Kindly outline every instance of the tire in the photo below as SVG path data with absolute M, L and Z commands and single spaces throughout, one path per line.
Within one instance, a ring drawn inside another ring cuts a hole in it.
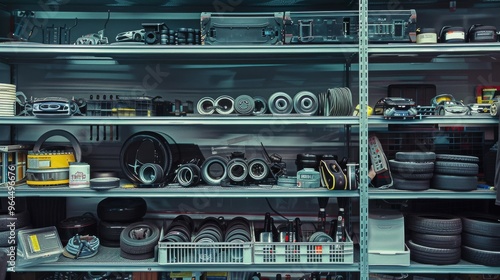
M 496 252 L 484 250 L 477 249 L 466 246 L 462 246 L 462 258 L 467 261 L 472 263 L 496 267 L 500 266 L 500 252 Z
M 462 216 L 463 231 L 469 233 L 476 235 L 488 236 L 493 237 L 500 237 L 500 223 L 496 216 L 480 213 L 474 213 L 468 214 Z
M 454 264 L 458 263 L 461 259 L 461 248 L 453 248 L 449 249 L 437 248 L 429 247 L 420 245 L 415 243 L 411 240 L 406 243 L 410 250 L 410 256 L 411 260 L 424 264 L 445 265 Z
M 147 259 L 154 258 L 154 251 L 149 252 L 140 254 L 132 254 L 125 252 L 122 250 L 120 251 L 120 255 L 123 259 L 124 258 L 131 260 L 142 260 Z
M 434 173 L 415 173 L 397 172 L 392 172 L 393 178 L 404 179 L 413 181 L 416 180 L 425 180 L 430 181 L 430 179 L 432 179 L 434 175 Z
M 436 154 L 433 152 L 398 152 L 395 154 L 395 158 L 397 161 L 408 162 L 434 162 L 436 159 Z
M 404 190 L 416 191 L 425 190 L 429 189 L 430 185 L 430 180 L 410 180 L 398 178 L 395 176 L 393 176 L 393 185 L 395 189 Z
M 29 212 L 26 209 L 25 211 L 19 212 L 12 216 L 8 214 L 4 213 L 0 214 L 0 231 L 9 231 L 9 225 L 11 222 L 15 223 L 15 228 L 20 228 L 25 227 L 30 224 L 31 225 Z
M 404 162 L 393 160 L 389 160 L 389 164 L 391 169 L 391 171 L 396 172 L 402 173 L 421 174 L 425 173 L 426 174 L 435 172 L 434 171 L 434 163 L 432 162 Z
M 416 244 L 428 247 L 447 249 L 456 248 L 460 248 L 462 243 L 462 236 L 458 234 L 456 235 L 438 235 L 421 233 L 415 232 L 411 232 L 411 240 Z
M 477 189 L 477 177 L 473 176 L 459 176 L 453 175 L 435 174 L 431 182 L 431 188 L 443 190 L 460 191 L 471 191 Z
M 474 156 L 457 155 L 449 154 L 436 154 L 436 160 L 439 161 L 450 161 L 455 162 L 474 163 L 479 163 L 479 158 Z
M 445 235 L 456 235 L 461 234 L 462 230 L 462 223 L 460 218 L 456 216 L 452 215 L 432 213 L 426 214 L 411 214 L 407 216 L 407 228 L 413 231 L 426 234 Z
M 131 224 L 130 222 L 111 222 L 101 221 L 100 220 L 98 229 L 99 237 L 100 239 L 104 239 L 110 241 L 120 241 L 120 237 L 121 233 L 125 228 Z
M 473 234 L 465 232 L 463 232 L 462 235 L 462 244 L 465 246 L 470 247 L 476 249 L 492 251 L 496 251 L 500 252 L 500 238 L 498 237 L 494 237 L 478 235 Z
M 108 247 L 113 248 L 120 248 L 120 241 L 112 241 L 100 238 L 100 246 Z
M 479 168 L 478 164 L 474 163 L 455 162 L 447 161 L 435 161 L 435 168 L 434 172 L 438 174 L 450 175 L 467 176 L 475 176 L 479 173 Z
M 121 233 L 120 238 L 120 247 L 123 252 L 130 254 L 137 255 L 149 253 L 155 249 L 153 248 L 157 245 L 160 235 L 160 231 L 158 227 L 153 223 L 149 222 L 137 222 L 131 224 L 124 229 Z M 132 233 L 137 230 L 147 230 L 148 234 L 142 239 L 138 239 L 133 237 L 134 233 Z
M 142 198 L 138 197 L 122 198 L 114 197 L 116 198 L 110 197 L 111 198 L 106 198 L 99 202 L 97 208 L 97 214 L 100 219 L 104 221 L 113 222 L 134 222 L 141 219 L 145 215 L 147 211 L 147 206 L 146 201 Z

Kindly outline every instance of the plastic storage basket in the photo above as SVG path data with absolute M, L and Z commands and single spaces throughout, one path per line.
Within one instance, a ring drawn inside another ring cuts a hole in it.
M 354 263 L 354 254 L 353 243 L 349 236 L 346 234 L 347 242 L 317 242 L 275 243 L 256 242 L 254 246 L 254 264 L 291 264 L 295 263 L 299 264 L 312 263 L 349 264 Z
M 255 239 L 254 233 L 254 228 L 252 223 L 250 223 L 251 235 L 251 242 L 215 242 L 211 243 L 199 242 L 166 242 L 160 241 L 158 245 L 158 263 L 161 265 L 176 264 L 252 264 L 252 250 Z

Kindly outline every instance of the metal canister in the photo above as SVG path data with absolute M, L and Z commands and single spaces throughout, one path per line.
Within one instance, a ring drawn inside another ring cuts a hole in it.
M 71 162 L 69 165 L 69 187 L 72 188 L 81 188 L 90 187 L 90 168 L 89 164 L 81 162 Z

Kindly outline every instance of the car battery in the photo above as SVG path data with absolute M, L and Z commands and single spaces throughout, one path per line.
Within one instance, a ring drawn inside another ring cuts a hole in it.
M 397 43 L 416 42 L 416 25 L 417 15 L 415 10 L 411 9 L 412 10 L 372 10 L 368 12 L 368 40 L 372 43 Z
M 343 43 L 358 43 L 358 36 L 359 16 L 357 11 L 329 11 L 327 12 L 312 11 L 308 12 L 285 12 L 285 44 L 310 44 Z
M 201 45 L 279 45 L 283 44 L 284 16 L 284 12 L 262 13 L 219 13 L 203 12 L 201 15 Z

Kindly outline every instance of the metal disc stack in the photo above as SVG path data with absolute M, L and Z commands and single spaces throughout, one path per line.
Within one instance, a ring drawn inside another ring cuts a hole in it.
M 15 114 L 15 110 L 16 90 L 16 85 L 12 84 L 10 84 L 0 83 L 0 116 L 14 116 Z

